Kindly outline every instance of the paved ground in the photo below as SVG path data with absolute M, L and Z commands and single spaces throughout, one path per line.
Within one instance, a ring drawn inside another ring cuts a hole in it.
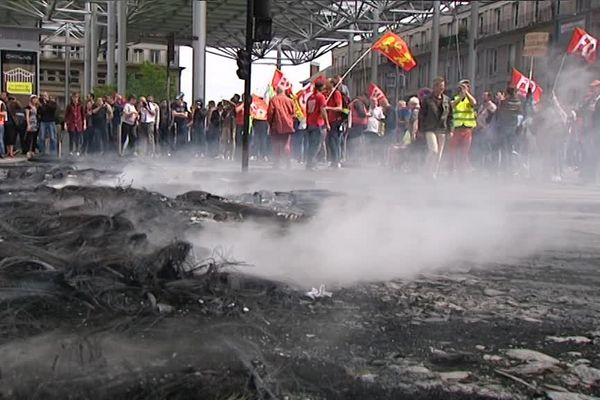
M 53 328 L 26 334 L 3 333 L 0 356 L 3 360 L 0 398 L 32 398 L 28 389 L 37 388 L 37 398 L 57 398 L 61 387 L 86 398 L 347 399 L 591 399 L 600 394 L 600 282 L 598 238 L 600 234 L 599 187 L 526 181 L 503 181 L 484 178 L 427 180 L 375 168 L 319 171 L 273 171 L 261 165 L 242 175 L 232 163 L 197 161 L 156 160 L 132 163 L 97 161 L 80 162 L 77 170 L 53 170 L 45 164 L 19 175 L 10 173 L 0 187 L 1 204 L 20 198 L 52 204 L 60 213 L 117 214 L 127 219 L 155 245 L 183 238 L 192 244 L 195 257 L 249 263 L 217 277 L 206 286 L 194 286 L 192 304 L 150 286 L 145 289 L 155 294 L 155 309 L 146 303 L 134 318 L 119 312 L 78 315 L 75 305 L 68 321 L 39 321 Z M 226 211 L 228 204 L 274 210 L 277 215 Z M 175 198 L 189 191 L 205 191 L 226 197 L 209 207 L 200 193 Z M 85 185 L 115 185 L 122 188 L 114 192 L 90 191 Z M 150 202 L 143 192 L 131 192 L 129 186 L 161 193 Z M 38 184 L 26 178 L 37 174 L 44 178 Z M 52 241 L 45 241 L 45 251 L 54 251 Z M 60 190 L 47 192 L 46 184 Z

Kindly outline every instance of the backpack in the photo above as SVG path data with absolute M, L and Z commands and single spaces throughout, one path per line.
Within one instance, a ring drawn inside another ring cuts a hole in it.
M 24 109 L 20 107 L 15 109 L 13 114 L 9 106 L 7 107 L 8 113 L 8 121 L 13 124 L 18 131 L 22 132 L 26 131 L 27 127 L 26 115 Z
M 350 108 L 351 100 L 347 95 L 340 91 L 340 92 L 342 99 L 342 108 L 343 110 L 341 114 L 342 116 L 342 120 L 348 120 L 350 113 Z

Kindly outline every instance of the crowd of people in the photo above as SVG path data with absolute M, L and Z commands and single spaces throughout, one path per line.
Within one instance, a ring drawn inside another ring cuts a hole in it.
M 423 89 L 413 96 L 391 105 L 382 93 L 379 97 L 362 94 L 351 100 L 348 89 L 338 77 L 333 79 L 318 78 L 313 84 L 314 89 L 299 112 L 297 102 L 282 88 L 269 100 L 266 112 L 253 114 L 249 138 L 251 159 L 269 161 L 276 166 L 290 167 L 293 160 L 311 170 L 322 164 L 334 168 L 377 164 L 404 171 L 423 173 L 435 178 L 443 171 L 458 175 L 478 171 L 507 175 L 531 175 L 537 165 L 539 173 L 550 175 L 554 181 L 561 181 L 565 165 L 581 170 L 584 177 L 595 180 L 598 161 L 597 142 L 593 134 L 595 123 L 600 122 L 600 82 L 595 80 L 583 102 L 566 110 L 554 94 L 534 105 L 532 92 L 522 97 L 513 86 L 494 94 L 487 92 L 477 99 L 468 80 L 461 80 L 453 95 L 449 95 L 444 78 L 435 78 L 431 89 Z M 241 156 L 244 121 L 244 96 L 236 95 L 220 102 L 195 100 L 190 108 L 181 94 L 171 104 L 164 100 L 157 104 L 152 96 L 123 98 L 120 94 L 96 98 L 93 94 L 82 100 L 76 92 L 71 98 L 60 124 L 68 136 L 68 153 L 73 156 L 114 153 L 151 157 L 188 151 L 199 157 L 239 160 Z M 16 99 L 2 92 L 0 99 L 0 144 L 3 157 L 15 157 L 17 150 L 31 158 L 35 153 L 56 154 L 58 117 L 56 101 L 46 93 L 31 96 L 25 107 Z

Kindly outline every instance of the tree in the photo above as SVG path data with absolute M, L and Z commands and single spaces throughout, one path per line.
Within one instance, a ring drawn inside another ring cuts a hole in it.
M 146 62 L 140 66 L 138 71 L 129 74 L 127 81 L 127 95 L 144 96 L 153 96 L 157 100 L 167 99 L 166 73 L 165 68 L 166 67 Z M 170 70 L 170 94 L 172 98 L 177 94 L 177 75 Z

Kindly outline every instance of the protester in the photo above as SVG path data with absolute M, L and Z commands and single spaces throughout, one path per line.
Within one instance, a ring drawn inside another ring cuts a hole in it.
M 451 172 L 456 171 L 460 174 L 464 173 L 466 168 L 470 167 L 469 160 L 469 155 L 471 147 L 473 131 L 477 125 L 477 115 L 476 110 L 477 102 L 475 98 L 471 93 L 471 84 L 469 80 L 463 80 L 459 82 L 458 93 L 454 98 L 452 102 L 453 118 L 453 133 L 450 140 Z
M 316 159 L 320 149 L 323 139 L 327 132 L 331 130 L 326 109 L 327 101 L 323 93 L 325 89 L 325 83 L 321 80 L 317 80 L 314 91 L 307 101 L 307 125 L 308 153 L 306 159 L 306 168 L 313 171 L 316 167 Z
M 369 118 L 367 109 L 368 101 L 365 96 L 360 96 L 350 103 L 351 117 L 350 126 L 347 138 L 347 158 L 354 162 L 358 162 L 360 157 L 360 144 L 365 130 L 366 130 Z
M 5 130 L 5 126 L 7 122 L 8 116 L 8 112 L 4 97 L 0 98 L 0 158 L 4 158 L 5 150 L 5 144 L 4 140 Z
M 188 142 L 188 123 L 189 113 L 186 105 L 183 100 L 183 96 L 181 95 L 177 97 L 177 98 L 172 107 L 172 116 L 174 124 L 175 130 L 174 143 L 173 150 L 182 150 Z
M 379 104 L 378 100 L 373 97 L 370 101 L 367 124 L 364 133 L 363 131 L 364 143 L 364 154 L 366 159 L 370 162 L 376 161 L 381 158 L 381 145 L 383 144 L 381 136 L 383 136 L 384 132 L 382 124 L 385 118 L 382 107 Z
M 236 128 L 236 105 L 231 101 L 223 100 L 217 107 L 220 114 L 221 121 L 220 122 L 220 129 L 219 158 L 231 160 L 234 154 L 234 144 Z M 235 146 L 237 146 L 236 142 Z
M 98 98 L 93 107 L 91 113 L 91 120 L 92 128 L 90 131 L 91 134 L 86 142 L 85 150 L 85 154 L 104 153 L 108 135 L 108 125 L 110 117 L 109 105 L 105 103 L 103 98 Z
M 444 94 L 445 90 L 445 78 L 439 77 L 433 80 L 433 89 L 431 94 L 425 96 L 421 102 L 421 107 L 419 115 L 419 128 L 425 138 L 429 150 L 426 162 L 426 172 L 431 174 L 435 180 L 438 175 L 447 137 L 451 133 L 452 125 L 452 105 L 449 97 Z
M 192 142 L 195 148 L 196 156 L 204 157 L 206 153 L 206 128 L 207 110 L 204 106 L 203 100 L 197 99 L 194 104 L 192 111 L 191 125 L 192 131 Z
M 140 131 L 139 136 L 141 148 L 140 149 L 140 153 L 148 156 L 155 156 L 156 152 L 155 139 L 156 122 L 159 117 L 159 109 L 155 104 L 150 102 L 144 97 L 140 97 L 139 104 L 140 126 Z
M 518 97 L 514 87 L 508 87 L 504 96 L 497 96 L 500 100 L 497 111 L 497 124 L 495 146 L 494 152 L 496 153 L 498 162 L 497 163 L 500 172 L 506 174 L 510 174 L 514 173 L 513 154 L 517 138 L 517 130 L 523 117 L 523 108 L 521 100 Z
M 75 153 L 78 157 L 82 151 L 84 130 L 86 130 L 86 113 L 84 107 L 80 101 L 80 97 L 78 93 L 73 93 L 71 97 L 71 102 L 66 108 L 64 120 L 64 130 L 68 132 L 69 136 L 69 152 L 72 157 Z
M 292 100 L 287 96 L 282 88 L 278 88 L 277 94 L 269 103 L 267 117 L 270 127 L 271 139 L 273 147 L 274 167 L 279 168 L 281 160 L 283 157 L 286 168 L 290 169 L 291 153 L 290 147 L 291 145 L 291 138 L 294 131 L 294 105 Z
M 56 128 L 57 120 L 57 105 L 54 98 L 49 97 L 48 92 L 43 92 L 39 100 L 39 108 L 38 112 L 39 122 L 39 142 L 38 146 L 41 152 L 45 154 L 56 151 L 57 141 L 57 132 Z M 37 137 L 34 137 L 34 144 L 38 143 Z
M 139 116 L 136 106 L 136 96 L 130 96 L 127 103 L 124 105 L 122 117 L 123 121 L 121 126 L 122 132 L 121 145 L 123 155 L 127 154 L 128 147 L 134 155 L 137 156 L 136 140 L 137 138 L 136 126 L 138 122 Z
M 219 139 L 221 127 L 221 110 L 217 108 L 214 101 L 209 101 L 208 105 L 207 120 L 207 155 L 210 157 L 215 157 L 218 155 L 219 147 Z
M 329 98 L 326 108 L 328 114 L 328 118 L 330 126 L 331 127 L 327 135 L 327 151 L 331 167 L 341 168 L 342 140 L 344 130 L 343 127 L 343 96 L 339 88 L 334 90 L 336 83 L 334 80 L 329 80 L 327 84 L 327 91 Z
M 261 159 L 265 161 L 269 161 L 270 151 L 270 139 L 268 127 L 267 116 L 265 115 L 259 114 L 254 116 L 252 120 L 252 130 L 253 152 L 256 159 Z
M 492 152 L 495 136 L 495 117 L 497 110 L 497 105 L 494 103 L 491 92 L 486 92 L 483 93 L 477 114 L 477 126 L 474 131 L 473 137 L 472 150 L 474 165 L 483 170 L 489 169 L 493 164 Z
M 7 157 L 12 158 L 16 156 L 15 147 L 17 138 L 22 136 L 24 139 L 27 129 L 27 121 L 24 109 L 19 101 L 13 97 L 9 97 L 7 105 L 7 123 L 5 126 L 5 135 L 4 139 L 6 147 Z
M 26 134 L 22 148 L 23 153 L 26 154 L 28 159 L 32 158 L 35 151 L 35 145 L 39 130 L 39 110 L 40 104 L 38 96 L 31 94 L 29 103 L 25 108 L 25 114 L 27 126 Z

